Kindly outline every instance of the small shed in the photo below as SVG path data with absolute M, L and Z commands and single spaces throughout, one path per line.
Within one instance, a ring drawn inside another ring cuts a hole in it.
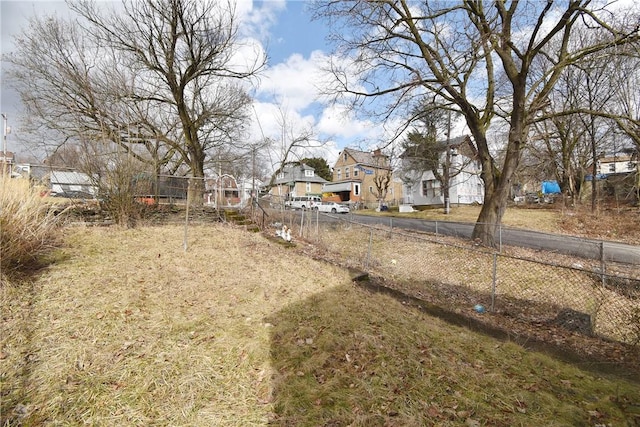
M 51 171 L 48 176 L 49 187 L 52 194 L 62 195 L 83 194 L 93 197 L 95 196 L 97 192 L 96 188 L 93 184 L 90 177 L 86 174 L 75 171 Z

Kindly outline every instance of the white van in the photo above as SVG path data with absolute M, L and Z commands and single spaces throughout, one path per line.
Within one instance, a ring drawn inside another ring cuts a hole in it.
M 321 198 L 318 196 L 299 196 L 297 197 L 293 197 L 289 200 L 285 202 L 285 207 L 292 209 L 316 209 L 321 202 Z

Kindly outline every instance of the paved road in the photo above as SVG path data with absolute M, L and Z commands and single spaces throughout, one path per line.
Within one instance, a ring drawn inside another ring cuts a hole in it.
M 498 233 L 498 240 L 504 245 L 517 246 L 566 254 L 589 259 L 595 259 L 634 265 L 640 265 L 640 246 L 630 245 L 614 242 L 585 239 L 561 235 L 503 227 Z M 430 221 L 411 218 L 385 217 L 362 215 L 321 215 L 326 220 L 341 220 L 348 219 L 355 222 L 371 225 L 382 225 L 409 230 L 434 233 L 465 238 L 470 238 L 475 224 L 443 221 Z

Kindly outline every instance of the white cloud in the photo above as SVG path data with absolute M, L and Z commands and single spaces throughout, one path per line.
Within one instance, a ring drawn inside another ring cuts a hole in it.
M 318 88 L 323 74 L 321 70 L 326 64 L 328 58 L 322 51 L 314 51 L 309 58 L 304 58 L 301 54 L 293 53 L 285 62 L 269 66 L 263 75 L 258 94 L 264 97 L 272 97 L 279 102 L 288 104 L 290 108 L 302 111 L 318 99 Z
M 319 88 L 329 80 L 325 70 L 331 59 L 323 50 L 315 50 L 306 56 L 301 52 L 287 52 L 286 61 L 267 66 L 254 86 L 253 92 L 258 100 L 253 107 L 257 118 L 251 126 L 251 140 L 258 141 L 268 137 L 281 143 L 283 136 L 282 111 L 286 111 L 285 140 L 313 128 L 318 139 L 330 140 L 321 147 L 310 149 L 297 155 L 325 157 L 332 165 L 338 153 L 350 141 L 359 141 L 375 137 L 380 128 L 370 121 L 357 119 L 340 107 L 325 106 L 319 99 Z M 239 47 L 231 59 L 234 66 L 246 68 L 254 64 L 255 59 L 263 57 L 268 49 L 282 49 L 286 45 L 277 42 L 273 30 L 287 9 L 287 0 L 271 0 L 259 2 L 251 0 L 235 0 L 236 15 L 239 25 Z M 26 18 L 37 12 L 65 15 L 70 13 L 64 2 L 56 1 L 12 2 L 2 0 L 2 52 L 10 50 L 11 35 L 16 33 L 26 25 Z M 8 108 L 9 95 L 3 83 L 3 112 L 9 112 L 13 121 L 19 114 Z M 319 43 L 320 37 L 314 42 Z
M 263 45 L 257 39 L 248 37 L 237 42 L 236 48 L 231 57 L 229 65 L 231 69 L 246 72 L 255 71 L 262 66 L 266 55 Z
M 274 166 L 280 161 L 287 147 L 291 145 L 292 141 L 302 135 L 308 135 L 313 132 L 315 121 L 314 115 L 304 115 L 299 112 L 284 105 L 268 102 L 261 102 L 257 101 L 253 103 L 254 117 L 249 130 L 250 134 L 249 138 L 253 141 L 260 141 L 271 140 L 271 162 Z M 300 148 L 295 150 L 288 160 L 294 160 L 299 157 L 307 157 L 311 151 Z M 319 145 L 316 140 L 316 135 L 311 134 L 311 140 L 308 145 L 312 147 Z
M 333 105 L 325 108 L 319 120 L 318 127 L 319 131 L 325 134 L 332 135 L 336 137 L 347 139 L 352 139 L 358 137 L 368 139 L 378 139 L 383 132 L 380 126 L 369 120 L 360 120 L 356 118 L 354 112 L 341 105 Z
M 260 40 L 264 43 L 269 39 L 270 29 L 277 24 L 278 14 L 286 9 L 286 0 L 275 0 L 263 1 L 258 9 L 252 0 L 237 0 L 236 10 L 241 23 L 241 33 L 246 36 L 254 37 Z

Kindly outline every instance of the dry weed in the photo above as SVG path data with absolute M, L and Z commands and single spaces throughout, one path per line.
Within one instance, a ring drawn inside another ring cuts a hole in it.
M 380 425 L 417 426 L 498 425 L 589 425 L 600 422 L 621 425 L 635 420 L 631 407 L 640 401 L 636 384 L 597 375 L 506 343 L 443 322 L 389 297 L 371 293 L 353 286 L 348 273 L 339 267 L 306 257 L 307 244 L 299 240 L 292 249 L 261 236 L 218 224 L 188 228 L 189 249 L 184 252 L 182 226 L 67 229 L 65 252 L 23 293 L 12 287 L 2 294 L 2 423 L 27 425 L 251 426 Z

